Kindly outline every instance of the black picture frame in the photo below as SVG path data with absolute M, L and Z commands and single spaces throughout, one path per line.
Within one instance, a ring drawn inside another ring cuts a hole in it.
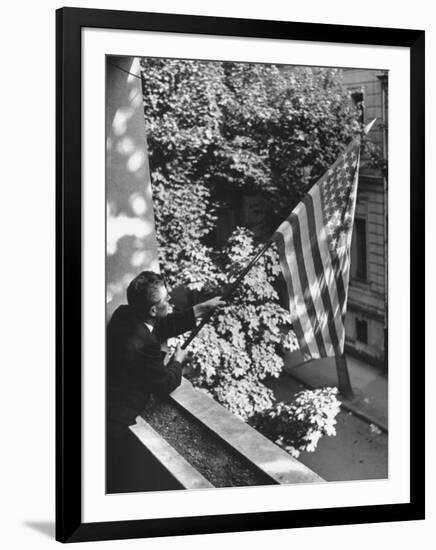
M 348 26 L 133 12 L 70 8 L 61 8 L 56 12 L 56 135 L 57 139 L 56 158 L 57 195 L 56 202 L 57 304 L 56 457 L 56 539 L 65 542 L 136 538 L 317 526 L 424 519 L 424 357 L 423 331 L 424 277 L 424 139 L 425 135 L 424 116 L 425 77 L 424 72 L 425 32 L 417 30 Z M 410 388 L 410 503 L 222 515 L 89 523 L 82 523 L 81 413 L 82 309 L 82 255 L 81 122 L 82 116 L 81 93 L 81 58 L 82 44 L 81 31 L 84 27 L 263 38 L 404 47 L 410 50 L 411 71 L 410 86 L 411 130 L 410 138 L 411 244 L 411 327 Z

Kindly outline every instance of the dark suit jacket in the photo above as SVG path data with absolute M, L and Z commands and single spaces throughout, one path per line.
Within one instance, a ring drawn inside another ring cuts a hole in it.
M 151 392 L 166 396 L 181 384 L 182 365 L 174 360 L 165 366 L 163 362 L 164 355 L 161 351 L 161 342 L 169 338 L 180 334 L 195 327 L 195 320 L 192 308 L 184 311 L 170 314 L 157 322 L 152 333 L 144 324 L 131 307 L 125 305 L 119 307 L 114 313 L 107 327 L 107 400 L 108 430 L 112 435 L 124 426 L 135 423 L 135 418 L 144 408 Z

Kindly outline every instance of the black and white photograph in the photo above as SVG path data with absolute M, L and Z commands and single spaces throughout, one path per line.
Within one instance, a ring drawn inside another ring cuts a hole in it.
M 53 0 L 42 3 L 8 3 L 2 13 L 2 248 L 2 547 L 8 550 L 47 550 L 66 543 L 103 544 L 105 549 L 213 550 L 236 549 L 360 550 L 428 548 L 436 533 L 434 486 L 435 432 L 430 419 L 435 418 L 434 287 L 434 157 L 430 150 L 435 126 L 432 4 L 419 0 L 406 7 L 370 0 L 359 6 L 343 0 L 324 2 L 158 0 L 107 0 L 103 5 L 77 0 L 72 7 Z
M 106 494 L 260 486 L 383 480 L 389 478 L 388 383 L 388 216 L 389 70 L 383 66 L 367 68 L 301 65 L 140 56 L 107 55 L 105 89 L 106 161 Z
M 423 422 L 422 323 L 416 324 L 423 301 L 423 165 L 424 32 L 416 30 L 121 11 L 67 8 L 57 11 L 57 220 L 56 539 L 65 542 L 253 531 L 419 519 L 424 517 Z

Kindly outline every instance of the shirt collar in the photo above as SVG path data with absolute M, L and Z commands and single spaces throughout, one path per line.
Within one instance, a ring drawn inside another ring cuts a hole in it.
M 154 326 L 148 323 L 144 322 L 144 324 L 149 330 L 151 334 L 153 331 Z

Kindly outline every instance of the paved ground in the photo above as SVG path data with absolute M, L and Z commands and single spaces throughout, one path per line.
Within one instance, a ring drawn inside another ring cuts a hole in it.
M 388 434 L 372 423 L 370 419 L 375 418 L 380 425 L 387 424 L 387 379 L 375 369 L 359 361 L 348 358 L 348 363 L 352 385 L 356 396 L 351 402 L 363 414 L 358 416 L 343 408 L 337 418 L 337 435 L 333 437 L 324 436 L 320 441 L 314 453 L 301 453 L 299 460 L 328 481 L 333 481 L 382 479 L 388 477 Z M 307 387 L 319 387 L 329 385 L 336 387 L 337 383 L 334 363 L 313 362 L 305 365 L 296 367 L 291 361 L 287 361 L 285 372 L 278 380 L 269 380 L 268 385 L 274 392 L 278 401 L 290 401 L 295 393 Z M 366 415 L 369 419 L 363 420 Z M 304 380 L 305 386 L 300 382 Z M 298 381 L 294 376 L 298 376 Z

